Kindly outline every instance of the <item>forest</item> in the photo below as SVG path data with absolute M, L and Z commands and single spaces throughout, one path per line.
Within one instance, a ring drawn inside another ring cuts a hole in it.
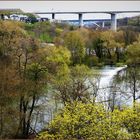
M 103 140 L 110 139 L 114 140 L 119 139 L 140 139 L 140 106 L 139 102 L 140 96 L 140 33 L 132 28 L 128 26 L 124 28 L 120 28 L 115 32 L 108 30 L 96 30 L 89 28 L 79 28 L 75 26 L 60 23 L 40 22 L 32 24 L 14 21 L 7 21 L 0 20 L 0 139 L 33 139 L 42 140 L 65 139 L 74 140 L 78 139 L 83 140 L 90 140 L 99 139 Z M 126 69 L 117 77 L 114 77 L 114 83 L 110 86 L 109 97 L 107 100 L 99 100 L 98 96 L 99 94 L 100 73 L 96 70 L 108 66 L 106 65 L 118 67 L 127 65 Z M 40 130 L 38 130 L 39 123 L 42 110 L 47 114 L 47 109 L 49 108 L 53 111 L 49 115 L 49 119 L 48 123 L 44 123 Z M 118 101 L 116 101 L 118 96 L 124 97 L 122 103 L 118 105 Z M 122 104 L 125 102 L 131 98 L 131 101 L 127 104 Z M 52 102 L 53 107 L 46 103 Z

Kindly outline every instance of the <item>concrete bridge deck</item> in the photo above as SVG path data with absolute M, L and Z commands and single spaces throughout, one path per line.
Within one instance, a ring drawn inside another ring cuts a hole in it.
M 113 14 L 114 12 L 114 14 L 125 13 L 140 13 L 140 9 L 139 11 L 137 10 L 135 11 L 83 11 L 85 12 L 81 11 L 74 12 L 68 11 L 64 11 L 66 12 L 60 11 L 58 11 L 54 12 L 56 11 L 52 12 L 35 12 L 35 14 L 86 14 L 99 13 L 109 14 Z

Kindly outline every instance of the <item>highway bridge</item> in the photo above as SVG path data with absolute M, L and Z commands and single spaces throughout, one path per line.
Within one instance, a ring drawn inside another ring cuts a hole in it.
M 97 13 L 110 14 L 111 16 L 111 30 L 116 31 L 117 29 L 117 20 L 116 16 L 117 14 L 126 13 L 140 13 L 140 9 L 138 12 L 138 10 L 134 11 L 135 10 L 131 11 L 85 11 L 73 12 L 69 11 L 65 12 L 61 11 L 63 12 L 58 11 L 60 12 L 55 11 L 57 12 L 52 11 L 54 12 L 36 12 L 33 14 L 40 14 L 38 15 L 46 14 L 50 14 L 52 15 L 52 19 L 55 19 L 55 15 L 58 14 L 76 14 L 78 15 L 79 27 L 82 27 L 83 25 L 83 14 L 90 14 L 94 13 L 93 14 Z

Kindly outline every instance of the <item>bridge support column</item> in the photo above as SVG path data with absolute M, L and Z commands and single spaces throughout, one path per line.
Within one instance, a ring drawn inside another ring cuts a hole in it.
M 106 27 L 105 26 L 105 22 L 103 20 L 102 24 L 102 28 Z
M 117 24 L 116 13 L 111 13 L 111 30 L 116 31 L 117 29 Z
M 83 27 L 83 14 L 79 13 L 79 27 Z
M 54 21 L 55 17 L 55 13 L 52 13 L 52 18 Z

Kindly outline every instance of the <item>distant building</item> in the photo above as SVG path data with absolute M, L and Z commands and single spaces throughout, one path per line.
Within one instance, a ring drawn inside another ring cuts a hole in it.
M 10 15 L 10 19 L 13 20 L 17 20 L 18 22 L 19 18 L 18 15 L 14 14 L 12 15 Z
M 10 18 L 11 20 L 22 21 L 27 21 L 25 20 L 29 17 L 25 15 L 21 15 L 13 14 L 9 16 L 11 17 Z
M 10 18 L 8 16 L 4 16 L 4 19 L 7 20 Z

